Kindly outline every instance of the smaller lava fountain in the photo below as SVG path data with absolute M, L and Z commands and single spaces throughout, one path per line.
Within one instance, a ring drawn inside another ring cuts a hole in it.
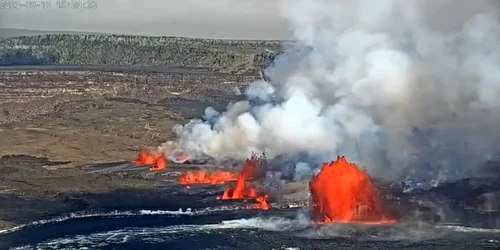
M 260 195 L 255 187 L 247 186 L 246 182 L 250 179 L 254 178 L 257 172 L 264 166 L 265 162 L 265 156 L 258 157 L 254 154 L 251 158 L 246 160 L 243 169 L 238 177 L 235 185 L 226 187 L 222 197 L 217 197 L 217 199 L 222 200 L 249 200 L 253 199 L 256 203 L 247 205 L 247 209 L 257 209 L 268 210 L 270 207 L 267 201 L 268 195 Z
M 270 208 L 270 206 L 267 202 L 268 195 L 263 195 L 265 196 L 257 196 L 255 199 L 255 203 L 246 205 L 246 209 L 267 210 L 271 209 Z
M 144 151 L 140 151 L 136 160 L 132 161 L 133 164 L 137 166 L 152 165 L 152 167 L 150 167 L 150 171 L 159 171 L 167 169 L 166 160 L 163 154 Z
M 209 184 L 214 185 L 223 184 L 232 181 L 236 181 L 239 175 L 234 173 L 223 171 L 218 171 L 210 173 L 204 170 L 200 170 L 196 171 L 191 171 L 181 174 L 178 179 L 179 184 L 185 185 L 198 184 Z
M 383 208 L 378 192 L 375 189 L 368 174 L 364 171 L 359 169 L 355 164 L 347 162 L 346 158 L 339 156 L 336 161 L 324 164 L 320 172 L 310 181 L 309 186 L 312 199 L 313 209 L 313 216 L 315 220 L 321 223 L 337 222 L 342 223 L 379 224 L 389 224 L 396 223 L 396 220 L 387 215 Z

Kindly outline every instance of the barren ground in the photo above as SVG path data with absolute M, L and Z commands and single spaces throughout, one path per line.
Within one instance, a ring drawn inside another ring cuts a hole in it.
M 158 202 L 157 194 L 149 191 L 166 180 L 173 180 L 176 172 L 195 166 L 171 164 L 167 173 L 151 173 L 146 168 L 134 169 L 125 163 L 120 167 L 119 163 L 109 165 L 110 171 L 92 172 L 89 166 L 101 163 L 127 161 L 135 158 L 139 150 L 149 146 L 155 146 L 173 137 L 172 126 L 201 115 L 207 105 L 223 108 L 229 101 L 238 99 L 243 88 L 253 80 L 254 76 L 228 75 L 186 70 L 147 70 L 121 69 L 122 73 L 105 72 L 105 68 L 82 71 L 71 69 L 38 68 L 34 71 L 26 68 L 0 68 L 0 154 L 4 156 L 0 160 L 0 230 L 19 224 L 85 209 L 113 208 L 115 200 L 130 200 L 128 206 L 169 206 L 164 202 Z M 103 194 L 111 195 L 103 201 Z

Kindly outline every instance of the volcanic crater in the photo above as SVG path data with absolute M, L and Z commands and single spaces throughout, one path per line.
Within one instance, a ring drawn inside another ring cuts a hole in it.
M 240 100 L 243 89 L 259 76 L 166 70 L 159 72 L 124 68 L 118 73 L 96 68 L 89 70 L 66 69 L 62 67 L 9 69 L 0 72 L 1 127 L 0 162 L 0 229 L 7 229 L 17 225 L 79 211 L 107 211 L 117 209 L 177 209 L 185 204 L 191 208 L 206 207 L 208 202 L 235 202 L 245 209 L 266 210 L 303 207 L 319 223 L 337 222 L 341 223 L 390 224 L 422 220 L 433 223 L 457 223 L 486 227 L 497 227 L 500 219 L 499 204 L 500 181 L 497 176 L 470 178 L 442 184 L 436 187 L 406 191 L 408 183 L 396 182 L 388 183 L 373 179 L 363 170 L 343 157 L 324 165 L 320 172 L 310 181 L 297 181 L 274 171 L 270 166 L 283 163 L 268 161 L 264 155 L 255 155 L 243 162 L 194 162 L 180 152 L 169 151 L 167 155 L 159 153 L 157 146 L 175 137 L 171 129 L 175 124 L 186 123 L 190 118 L 201 117 L 206 106 L 223 109 L 229 102 Z

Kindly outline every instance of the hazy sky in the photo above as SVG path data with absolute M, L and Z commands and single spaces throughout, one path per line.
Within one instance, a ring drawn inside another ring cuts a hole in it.
M 97 9 L 92 10 L 76 9 L 59 9 L 57 3 L 63 0 L 34 0 L 38 2 L 46 1 L 52 3 L 52 10 L 44 9 L 40 7 L 35 9 L 22 8 L 17 10 L 0 8 L 0 28 L 17 28 L 47 30 L 91 31 L 98 32 L 155 35 L 254 39 L 277 39 L 290 38 L 289 26 L 286 20 L 280 14 L 278 7 L 279 0 L 76 0 L 83 2 L 98 1 Z M 500 0 L 413 0 L 421 5 L 426 21 L 433 26 L 441 26 L 445 29 L 454 28 L 460 28 L 461 20 L 475 13 L 497 9 L 500 4 Z M 342 0 L 316 0 L 321 1 L 344 1 L 348 4 L 364 1 Z M 289 0 L 286 4 L 296 4 L 295 0 Z M 0 2 L 14 2 L 14 0 L 0 0 Z M 66 0 L 70 2 L 75 0 Z
M 287 38 L 289 33 L 286 22 L 280 15 L 277 6 L 278 0 L 97 0 L 99 6 L 94 10 L 86 10 L 58 9 L 57 0 L 52 0 L 52 9 L 31 9 L 23 8 L 14 10 L 0 9 L 0 28 L 17 28 L 51 30 L 93 31 L 100 32 L 123 33 L 154 35 L 235 38 L 264 39 L 276 39 Z M 84 2 L 89 0 L 80 0 Z

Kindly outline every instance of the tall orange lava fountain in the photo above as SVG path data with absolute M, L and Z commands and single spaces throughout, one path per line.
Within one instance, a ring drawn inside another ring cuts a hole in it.
M 253 178 L 256 174 L 263 166 L 265 162 L 265 156 L 259 158 L 253 154 L 251 158 L 246 160 L 243 168 L 240 174 L 237 179 L 236 183 L 234 187 L 228 186 L 221 197 L 216 198 L 222 200 L 245 200 L 254 199 L 257 204 L 247 205 L 247 209 L 257 209 L 268 210 L 269 206 L 267 202 L 267 195 L 259 196 L 257 189 L 254 187 L 247 187 L 246 181 Z
M 197 184 L 210 184 L 214 185 L 221 184 L 232 181 L 237 181 L 238 175 L 234 173 L 222 171 L 218 171 L 209 173 L 204 170 L 200 170 L 198 171 L 190 171 L 183 174 L 179 176 L 178 181 L 179 183 L 184 185 Z
M 397 221 L 386 214 L 383 208 L 378 192 L 375 189 L 368 174 L 364 171 L 359 169 L 355 164 L 347 162 L 346 158 L 339 156 L 336 161 L 324 164 L 320 172 L 310 181 L 309 186 L 312 199 L 313 209 L 313 216 L 316 221 L 326 223 L 330 222 L 351 223 L 374 224 L 389 224 L 394 223 Z
M 138 157 L 136 160 L 132 161 L 133 164 L 137 166 L 152 165 L 152 166 L 149 171 L 156 171 L 165 170 L 167 166 L 166 165 L 166 161 L 164 156 L 160 153 L 153 153 L 145 151 L 141 151 L 140 153 L 139 151 Z

